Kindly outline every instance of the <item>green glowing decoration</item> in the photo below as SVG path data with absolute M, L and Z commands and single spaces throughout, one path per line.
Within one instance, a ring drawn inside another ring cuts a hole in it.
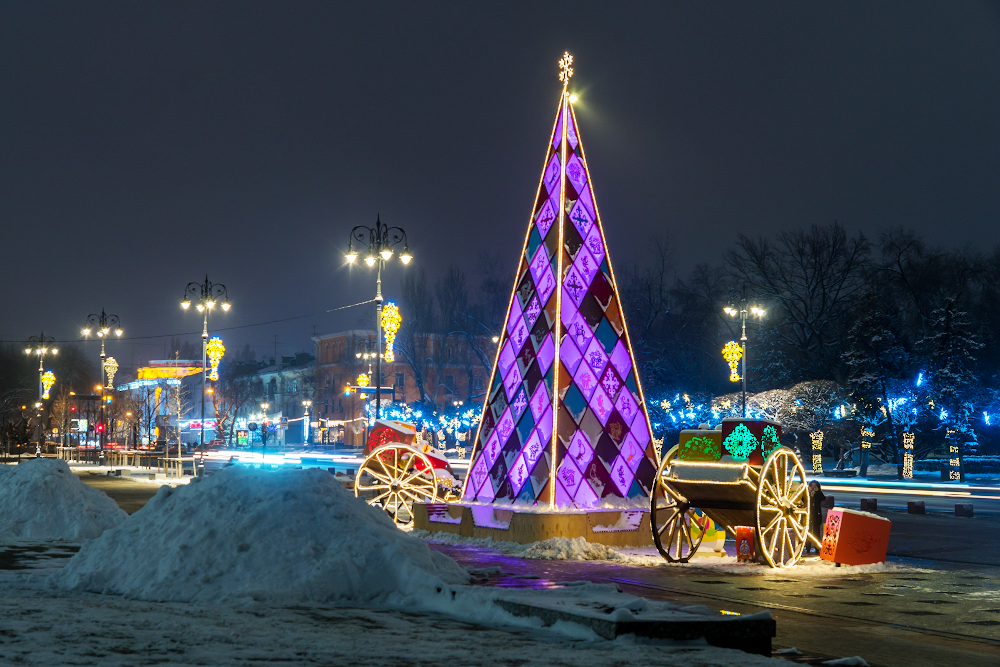
M 696 461 L 718 461 L 721 457 L 721 450 L 719 441 L 717 439 L 707 435 L 692 436 L 685 442 L 681 443 L 677 453 L 677 458 L 681 460 Z
M 732 456 L 735 460 L 746 460 L 753 451 L 760 445 L 756 438 L 744 424 L 740 422 L 725 440 L 723 444 L 725 448 Z
M 767 425 L 763 430 L 761 447 L 762 447 L 763 456 L 765 460 L 777 449 L 781 446 L 776 428 L 771 425 Z

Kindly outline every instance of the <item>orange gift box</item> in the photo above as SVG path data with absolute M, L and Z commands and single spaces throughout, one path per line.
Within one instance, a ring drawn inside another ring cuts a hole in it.
M 886 556 L 891 526 L 891 521 L 870 513 L 841 508 L 833 508 L 828 512 L 820 556 L 823 560 L 849 565 L 858 565 L 884 562 Z

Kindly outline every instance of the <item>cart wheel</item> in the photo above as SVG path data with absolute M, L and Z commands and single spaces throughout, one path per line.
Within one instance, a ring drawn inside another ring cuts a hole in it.
M 688 562 L 697 550 L 705 536 L 707 517 L 698 517 L 687 501 L 664 481 L 663 476 L 672 459 L 676 456 L 677 446 L 675 446 L 664 457 L 657 472 L 651 497 L 650 520 L 654 542 L 661 555 L 669 562 Z
M 391 443 L 375 449 L 366 457 L 357 474 L 354 486 L 356 498 L 364 494 L 369 504 L 383 509 L 391 516 L 394 522 L 402 527 L 410 527 L 413 523 L 412 505 L 414 501 L 425 502 L 436 502 L 438 489 L 431 462 L 423 453 L 400 443 Z M 375 492 L 371 497 L 367 497 L 371 492 Z
M 768 457 L 760 473 L 756 505 L 756 517 L 757 540 L 764 557 L 772 567 L 786 567 L 794 564 L 800 557 L 807 538 L 810 502 L 804 470 L 798 458 L 790 448 L 780 447 Z

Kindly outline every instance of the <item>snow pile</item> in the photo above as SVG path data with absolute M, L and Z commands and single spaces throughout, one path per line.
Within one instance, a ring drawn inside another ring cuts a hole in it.
M 396 606 L 442 590 L 445 584 L 466 582 L 469 575 L 450 558 L 430 550 L 425 542 L 399 531 L 385 513 L 357 499 L 329 474 L 316 469 L 268 471 L 231 467 L 182 488 L 161 487 L 157 495 L 119 528 L 86 545 L 53 580 L 56 587 L 113 594 L 148 600 L 212 602 L 235 598 L 277 602 L 330 602 L 381 603 Z
M 463 537 L 452 533 L 415 530 L 411 534 L 433 543 L 481 548 L 507 555 L 529 559 L 582 561 L 587 560 L 608 560 L 630 565 L 655 566 L 665 563 L 659 555 L 648 555 L 628 554 L 608 546 L 588 542 L 582 537 L 572 539 L 561 537 L 557 537 L 529 544 L 524 544 L 490 538 Z
M 0 540 L 53 540 L 82 541 L 99 537 L 103 532 L 120 524 L 128 517 L 109 496 L 98 490 L 87 486 L 72 472 L 65 461 L 52 459 L 39 458 L 26 461 L 16 466 L 0 465 Z
M 556 537 L 532 544 L 521 554 L 525 558 L 534 559 L 584 561 L 589 560 L 622 560 L 624 556 L 614 549 L 605 545 L 590 543 L 583 537 L 572 538 Z

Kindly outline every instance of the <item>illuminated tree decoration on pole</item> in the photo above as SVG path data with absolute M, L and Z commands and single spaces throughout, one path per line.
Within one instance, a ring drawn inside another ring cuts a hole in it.
M 913 479 L 913 473 L 914 446 L 915 438 L 915 434 L 911 432 L 905 432 L 902 434 L 903 440 L 903 447 L 904 451 L 903 458 L 903 477 L 906 479 Z
M 822 454 L 824 435 L 823 431 L 817 431 L 809 434 L 810 436 L 812 451 L 812 472 L 815 474 L 822 474 L 823 470 L 822 465 Z
M 385 333 L 385 345 L 384 360 L 388 363 L 394 362 L 394 339 L 400 327 L 402 319 L 398 307 L 392 302 L 386 302 L 382 309 L 381 318 L 381 325 Z
M 106 388 L 110 389 L 113 388 L 113 379 L 119 367 L 118 363 L 114 357 L 108 356 L 104 363 L 104 370 L 107 377 L 107 381 Z
M 56 383 L 56 375 L 51 371 L 45 371 L 42 375 L 42 382 L 43 392 L 42 396 L 43 400 L 49 399 L 49 394 L 51 387 Z
M 220 362 L 224 355 L 225 351 L 225 347 L 220 337 L 212 337 L 208 343 L 206 348 L 206 352 L 211 364 L 211 370 L 207 378 L 213 381 L 219 381 L 219 376 L 218 369 Z
M 369 378 L 367 374 L 363 373 L 357 377 L 356 383 L 358 387 L 369 387 Z
M 740 360 L 743 354 L 741 345 L 734 341 L 730 341 L 724 347 L 722 351 L 723 356 L 731 368 L 730 382 L 737 382 L 741 380 L 738 370 Z

